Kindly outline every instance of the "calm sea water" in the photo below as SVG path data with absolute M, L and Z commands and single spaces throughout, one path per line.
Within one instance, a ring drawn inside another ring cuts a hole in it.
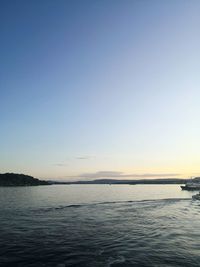
M 35 266 L 61 267 L 68 266 L 92 267 L 147 266 L 163 267 L 170 266 L 200 266 L 200 201 L 192 201 L 191 197 L 193 193 L 181 190 L 179 185 L 63 185 L 52 186 L 0 188 L 0 266 L 24 267 Z

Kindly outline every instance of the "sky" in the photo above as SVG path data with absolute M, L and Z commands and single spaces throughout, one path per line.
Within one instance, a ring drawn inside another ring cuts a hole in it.
M 166 1 L 154 0 L 42 0 L 0 0 L 0 129 L 0 173 L 9 172 L 23 173 L 46 179 L 66 179 L 71 180 L 101 178 L 133 178 L 186 177 L 200 175 L 200 34 L 200 0 L 170 0 Z

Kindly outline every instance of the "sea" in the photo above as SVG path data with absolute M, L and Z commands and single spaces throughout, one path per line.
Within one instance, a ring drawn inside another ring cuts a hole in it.
M 110 267 L 128 267 L 132 266 L 141 267 L 195 267 L 200 266 L 200 201 L 191 199 L 194 192 L 181 191 L 180 185 L 53 185 L 49 186 L 23 187 L 0 187 L 0 267 L 7 267 Z

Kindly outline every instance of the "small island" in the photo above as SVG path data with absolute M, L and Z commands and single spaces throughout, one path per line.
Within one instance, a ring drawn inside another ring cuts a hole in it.
M 22 174 L 8 173 L 3 173 L 5 174 L 0 174 L 0 186 L 32 186 L 45 185 L 49 185 L 50 183 L 46 181 L 37 179 L 31 176 Z

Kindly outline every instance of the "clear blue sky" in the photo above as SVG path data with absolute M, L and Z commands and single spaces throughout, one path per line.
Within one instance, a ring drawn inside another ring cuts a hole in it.
M 200 1 L 196 0 L 141 1 L 135 0 L 79 0 L 28 0 L 1 0 L 0 5 L 0 132 L 0 172 L 21 172 L 42 178 L 129 177 L 177 177 L 200 174 L 200 48 Z

